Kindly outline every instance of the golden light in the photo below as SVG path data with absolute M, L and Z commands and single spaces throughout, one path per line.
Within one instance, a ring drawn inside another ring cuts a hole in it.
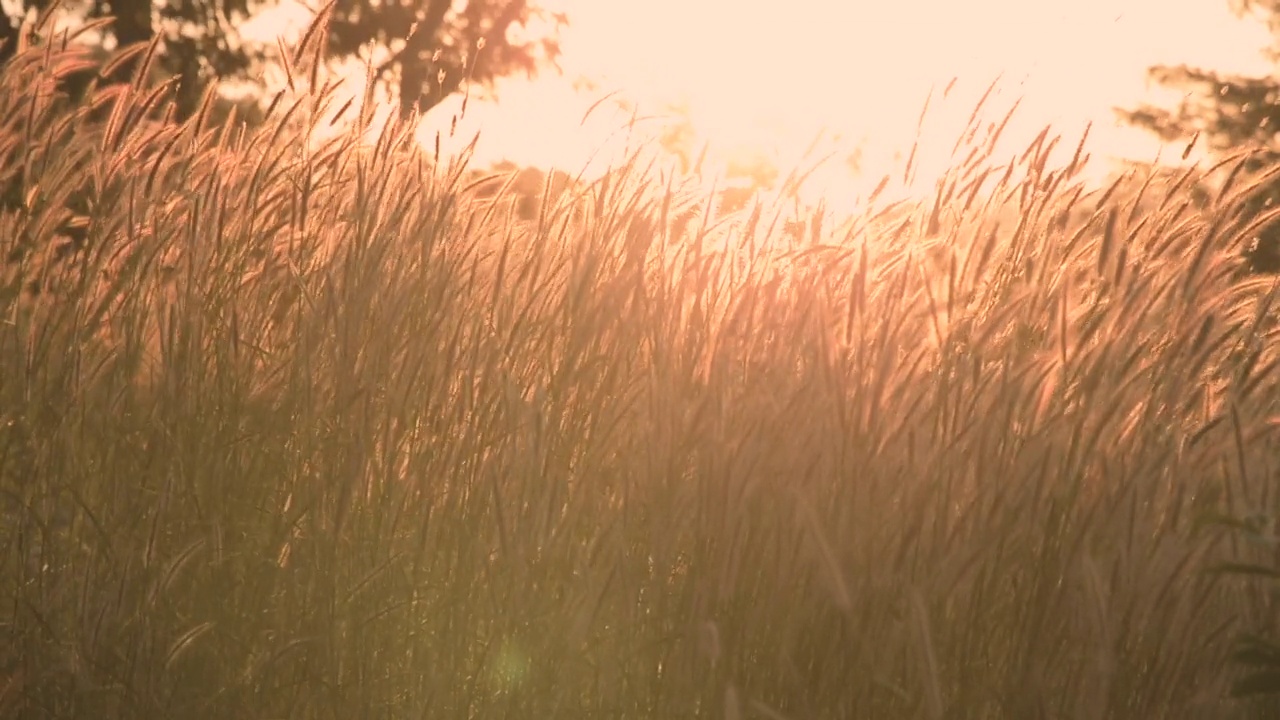
M 1000 95 L 989 104 L 996 118 L 1020 98 L 1021 108 L 1007 134 L 1011 148 L 1023 144 L 1050 123 L 1072 141 L 1090 120 L 1095 155 L 1130 154 L 1150 160 L 1157 147 L 1152 140 L 1116 127 L 1110 108 L 1141 101 L 1147 66 L 1160 62 L 1187 62 L 1228 69 L 1266 72 L 1267 66 L 1257 52 L 1268 40 L 1264 24 L 1231 18 L 1225 3 L 1189 3 L 1176 8 L 1157 0 L 1083 0 L 1073 3 L 1028 3 L 1023 0 L 922 0 L 914 3 L 795 1 L 785 4 L 755 0 L 654 0 L 641 4 L 577 0 L 557 0 L 575 22 L 565 40 L 567 73 L 596 78 L 602 90 L 620 90 L 654 112 L 673 102 L 686 102 L 694 129 L 727 156 L 743 151 L 762 152 L 784 162 L 795 160 L 821 130 L 863 147 L 863 170 L 873 183 L 894 165 L 917 134 L 916 120 L 931 86 L 937 90 L 924 137 L 949 151 L 980 95 L 1000 75 Z M 585 132 L 556 137 L 566 159 L 595 136 Z M 945 102 L 937 95 L 954 77 L 959 80 Z M 589 98 L 583 97 L 563 119 L 570 120 Z M 501 105 L 492 123 L 507 125 Z M 533 130 L 525 144 L 538 144 Z M 510 107 L 508 118 L 523 115 Z
M 585 112 L 609 92 L 641 116 L 660 116 L 682 106 L 698 140 L 711 142 L 711 159 L 722 166 L 739 157 L 765 157 L 787 172 L 821 132 L 826 139 L 820 149 L 840 158 L 858 151 L 862 176 L 854 176 L 845 162 L 832 162 L 813 181 L 826 194 L 851 196 L 876 184 L 885 173 L 901 170 L 903 157 L 919 134 L 925 146 L 918 151 L 922 179 L 948 165 L 949 153 L 983 91 L 999 76 L 998 90 L 987 105 L 987 121 L 997 121 L 1017 100 L 1020 109 L 1004 135 L 1009 154 L 1018 151 L 1047 124 L 1072 147 L 1088 122 L 1092 156 L 1153 160 L 1159 145 L 1139 130 L 1116 126 L 1112 107 L 1131 107 L 1149 97 L 1145 69 L 1155 63 L 1185 63 L 1238 72 L 1265 73 L 1271 70 L 1259 52 L 1270 41 L 1263 22 L 1233 19 L 1225 2 L 1187 3 L 1176 7 L 1160 0 L 1078 0 L 1072 3 L 1028 3 L 1023 0 L 923 0 L 902 4 L 858 1 L 796 0 L 786 4 L 756 0 L 650 0 L 642 4 L 603 0 L 542 0 L 543 7 L 567 13 L 573 23 L 562 38 L 564 76 L 549 73 L 532 82 L 516 78 L 499 83 L 497 102 L 470 102 L 451 142 L 458 149 L 480 132 L 476 162 L 503 161 L 577 171 L 595 157 L 597 169 L 615 160 L 636 137 L 623 130 L 634 113 L 604 103 L 583 122 Z M 433 111 L 419 133 L 425 139 L 449 130 L 462 102 L 457 96 Z M 258 33 L 283 32 L 283 11 L 259 24 Z M 926 125 L 918 131 L 917 120 L 931 88 L 934 92 Z M 660 118 L 632 130 L 658 134 Z M 1105 161 L 1093 164 L 1099 174 L 1109 169 Z

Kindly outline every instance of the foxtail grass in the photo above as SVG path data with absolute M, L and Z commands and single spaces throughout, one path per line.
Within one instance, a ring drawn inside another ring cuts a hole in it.
M 51 100 L 61 50 L 28 48 L 0 73 L 0 251 L 0 712 L 17 717 L 386 718 L 1093 718 L 1264 717 L 1274 707 L 1231 697 L 1233 637 L 1275 620 L 1268 589 L 1206 571 L 1261 550 L 1201 522 L 1224 513 L 1275 514 L 1277 390 L 1273 278 L 1239 273 L 1241 251 L 1258 225 L 1240 211 L 1266 179 L 1231 175 L 1238 158 L 1157 187 L 1132 174 L 1098 189 L 1078 178 L 1084 159 L 1050 167 L 1048 135 L 1007 163 L 978 141 L 923 201 L 871 201 L 853 218 L 789 214 L 784 204 L 757 202 L 728 215 L 634 162 L 546 198 L 531 215 L 469 191 L 465 162 L 410 143 L 413 127 L 393 122 L 371 143 L 362 124 L 312 140 L 339 95 L 320 75 L 282 95 L 260 128 L 212 122 L 204 110 L 182 124 L 163 122 L 166 94 L 145 84 L 111 91 L 109 120 Z

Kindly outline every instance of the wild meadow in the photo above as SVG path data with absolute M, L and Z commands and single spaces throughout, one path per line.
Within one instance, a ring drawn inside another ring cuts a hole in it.
M 728 214 L 637 157 L 599 180 L 546 196 L 528 219 L 503 194 L 478 198 L 464 164 L 410 142 L 411 128 L 392 123 L 374 142 L 363 142 L 364 122 L 311 142 L 338 95 L 304 65 L 258 129 L 213 121 L 209 104 L 185 123 L 165 123 L 166 89 L 142 82 L 100 91 L 83 106 L 57 102 L 52 87 L 77 56 L 55 43 L 27 49 L 0 72 L 0 628 L 0 716 L 20 718 L 726 718 L 1272 718 L 1275 701 L 1235 695 L 1274 683 L 1278 557 L 1270 523 L 1278 508 L 1280 387 L 1275 278 L 1242 271 L 1242 252 L 1268 219 L 1237 212 L 1266 180 L 1242 173 L 1243 155 L 1157 183 L 1139 172 L 1097 189 L 1078 178 L 1085 158 L 1051 168 L 1049 132 L 1016 158 L 991 153 L 993 129 L 977 120 L 950 173 L 924 201 L 868 200 L 848 219 L 765 201 Z

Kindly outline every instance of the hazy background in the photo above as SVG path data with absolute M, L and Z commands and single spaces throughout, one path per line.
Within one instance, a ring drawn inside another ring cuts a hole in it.
M 941 88 L 960 78 L 945 102 L 933 104 L 925 137 L 948 151 L 979 95 L 999 76 L 1001 90 L 990 108 L 998 116 L 1020 97 L 1021 107 L 1005 137 L 1011 153 L 1021 148 L 1047 123 L 1073 141 L 1088 122 L 1094 123 L 1089 146 L 1095 156 L 1153 161 L 1161 143 L 1147 132 L 1117 122 L 1113 107 L 1178 99 L 1178 93 L 1150 85 L 1146 68 L 1161 63 L 1187 63 L 1226 72 L 1266 74 L 1271 66 L 1260 53 L 1270 38 L 1263 21 L 1232 16 L 1225 1 L 1171 3 L 1154 0 L 1083 0 L 1072 3 L 1028 3 L 1018 0 L 978 0 L 959 5 L 949 0 L 922 0 L 907 4 L 795 0 L 781 13 L 778 4 L 756 0 L 655 0 L 641 4 L 606 0 L 549 0 L 542 5 L 567 13 L 572 23 L 562 34 L 564 75 L 545 73 L 538 79 L 505 78 L 496 83 L 500 102 L 471 102 L 458 131 L 467 137 L 483 129 L 477 160 L 579 169 L 593 154 L 616 147 L 629 112 L 611 101 L 581 124 L 586 109 L 610 92 L 643 115 L 666 115 L 647 124 L 688 121 L 720 160 L 759 156 L 787 168 L 823 130 L 831 140 L 822 147 L 842 155 L 860 151 L 861 178 L 852 175 L 846 163 L 833 163 L 818 183 L 834 196 L 875 184 L 883 173 L 901 165 L 901 154 L 917 133 L 917 118 L 931 87 Z M 310 13 L 285 5 L 254 20 L 254 34 L 294 33 Z M 462 102 L 456 96 L 435 109 L 424 125 L 424 137 L 446 126 Z M 938 168 L 946 162 L 944 153 L 925 153 L 924 166 Z M 1095 161 L 1092 172 L 1105 173 L 1111 166 Z

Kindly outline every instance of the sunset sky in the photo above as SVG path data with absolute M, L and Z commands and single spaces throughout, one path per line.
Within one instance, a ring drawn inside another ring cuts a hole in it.
M 1259 52 L 1270 40 L 1262 21 L 1233 18 L 1225 0 L 1186 0 L 1174 11 L 1167 0 L 1075 0 L 1069 3 L 1030 3 L 1025 0 L 916 0 L 910 3 L 793 0 L 785 5 L 757 0 L 544 0 L 543 6 L 567 12 L 573 24 L 562 37 L 564 75 L 500 83 L 498 104 L 472 103 L 458 130 L 465 136 L 481 130 L 479 161 L 503 160 L 575 170 L 600 149 L 614 148 L 628 115 L 607 102 L 582 125 L 585 110 L 614 90 L 648 114 L 662 114 L 673 102 L 686 105 L 695 127 L 721 159 L 754 154 L 786 166 L 794 162 L 821 129 L 838 136 L 828 150 L 864 145 L 864 183 L 874 184 L 916 134 L 916 121 L 929 88 L 960 78 L 946 102 L 934 105 L 925 138 L 949 149 L 978 96 L 1000 74 L 1004 79 L 993 109 L 1002 112 L 1019 96 L 1023 104 L 1008 134 L 1009 148 L 1016 149 L 1049 122 L 1073 144 L 1086 121 L 1095 121 L 1091 147 L 1096 157 L 1114 154 L 1153 160 L 1158 145 L 1141 131 L 1117 127 L 1111 107 L 1170 97 L 1146 86 L 1145 69 L 1155 63 L 1186 63 L 1230 71 L 1265 73 L 1271 70 Z M 426 133 L 447 126 L 457 99 L 428 116 Z M 837 165 L 824 183 L 844 183 L 847 170 Z M 591 91 L 574 90 L 583 78 L 595 84 Z

